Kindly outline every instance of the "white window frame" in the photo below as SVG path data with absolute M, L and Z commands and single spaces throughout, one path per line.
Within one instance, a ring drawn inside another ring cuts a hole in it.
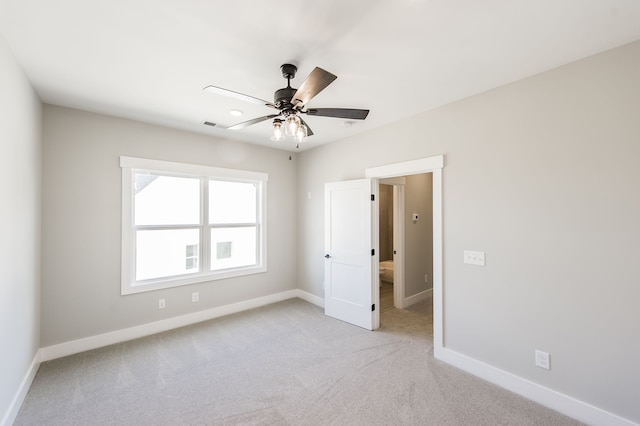
M 126 295 L 185 285 L 265 272 L 267 271 L 267 187 L 268 173 L 221 168 L 157 160 L 120 156 L 120 165 L 122 172 L 122 227 L 121 294 Z M 201 179 L 201 218 L 200 229 L 201 241 L 199 249 L 199 266 L 203 269 L 197 273 L 140 281 L 135 280 L 135 242 L 136 228 L 134 222 L 134 180 L 135 172 L 145 172 L 174 175 Z M 255 265 L 227 269 L 219 271 L 212 271 L 204 267 L 208 262 L 202 262 L 209 253 L 209 236 L 205 235 L 211 227 L 208 222 L 208 217 L 205 213 L 208 208 L 208 183 L 210 179 L 255 183 L 258 190 L 258 200 L 257 231 L 259 240 L 257 246 L 257 261 Z

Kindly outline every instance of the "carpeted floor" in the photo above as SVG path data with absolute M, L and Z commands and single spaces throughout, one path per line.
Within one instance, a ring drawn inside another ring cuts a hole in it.
M 433 359 L 432 346 L 431 299 L 399 311 L 389 305 L 388 287 L 381 303 L 381 330 L 370 332 L 325 316 L 320 308 L 298 299 L 291 300 L 144 338 L 43 363 L 39 370 L 15 424 L 22 425 L 579 425 L 575 421 Z

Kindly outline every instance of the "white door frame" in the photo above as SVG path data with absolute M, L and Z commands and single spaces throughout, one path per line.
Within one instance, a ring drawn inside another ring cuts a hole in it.
M 395 177 L 397 178 L 378 179 L 378 183 L 393 186 L 393 192 L 393 260 L 394 264 L 393 285 L 393 293 L 394 307 L 400 309 L 404 309 L 405 290 L 404 275 L 404 234 L 405 230 L 404 213 L 404 204 L 406 177 Z
M 405 226 L 404 213 L 405 188 L 404 184 L 393 186 L 394 230 L 394 307 L 400 309 L 404 309 L 405 291 L 405 252 L 404 248 Z
M 444 165 L 444 155 L 437 156 L 369 168 L 365 169 L 365 178 L 381 179 L 426 173 L 432 173 L 433 181 L 432 185 L 433 201 L 433 323 L 434 345 L 434 356 L 440 359 L 444 346 L 443 323 L 443 252 L 442 207 L 442 169 Z M 378 324 L 379 322 L 379 310 L 377 310 Z

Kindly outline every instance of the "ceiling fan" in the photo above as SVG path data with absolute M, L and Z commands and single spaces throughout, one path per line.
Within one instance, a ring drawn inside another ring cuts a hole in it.
M 204 88 L 205 91 L 263 105 L 275 109 L 276 113 L 256 118 L 224 128 L 232 130 L 242 129 L 254 124 L 273 119 L 273 135 L 271 139 L 275 141 L 281 141 L 285 139 L 285 135 L 293 136 L 298 145 L 314 133 L 300 115 L 318 116 L 340 118 L 351 120 L 365 120 L 370 110 L 345 108 L 305 108 L 307 103 L 336 79 L 335 75 L 321 68 L 317 67 L 313 70 L 298 89 L 292 88 L 289 82 L 296 76 L 297 66 L 290 64 L 281 65 L 282 76 L 287 80 L 287 87 L 274 91 L 274 103 L 251 96 L 211 85 Z

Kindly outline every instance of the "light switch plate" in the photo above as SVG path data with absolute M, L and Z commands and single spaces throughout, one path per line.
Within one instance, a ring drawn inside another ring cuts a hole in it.
M 464 253 L 464 263 L 474 265 L 481 266 L 485 266 L 485 252 L 465 250 Z

